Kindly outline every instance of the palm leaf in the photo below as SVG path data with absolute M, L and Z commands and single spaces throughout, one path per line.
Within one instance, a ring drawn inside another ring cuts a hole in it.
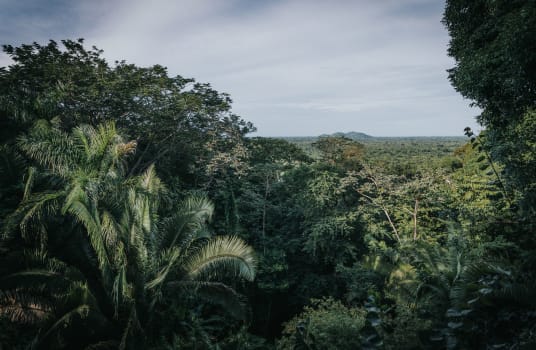
M 164 221 L 163 226 L 162 233 L 158 238 L 157 249 L 162 249 L 176 245 L 180 245 L 183 249 L 188 250 L 190 246 L 199 236 L 206 222 L 210 220 L 214 211 L 214 206 L 205 196 L 199 195 L 195 195 L 189 197 L 180 204 L 175 214 L 170 218 Z
M 22 202 L 18 209 L 8 218 L 8 222 L 6 226 L 6 231 L 12 231 L 14 221 L 18 222 L 23 238 L 30 238 L 30 228 L 35 228 L 34 224 L 42 227 L 45 223 L 45 219 L 57 213 L 59 206 L 59 201 L 66 193 L 59 191 L 57 192 L 45 192 L 33 194 L 26 200 Z M 35 230 L 33 232 L 42 232 L 45 230 Z
M 67 325 L 76 317 L 85 318 L 89 313 L 90 309 L 89 305 L 82 304 L 70 310 L 64 314 L 55 322 L 47 329 L 43 336 L 39 337 L 37 343 L 39 344 L 45 342 L 49 336 L 53 334 L 62 330 Z
M 153 289 L 158 286 L 162 284 L 166 279 L 169 273 L 179 258 L 181 254 L 181 250 L 177 247 L 172 247 L 172 248 L 165 250 L 161 255 L 155 265 L 157 265 L 155 268 L 157 271 L 154 278 L 147 283 L 146 282 L 145 288 L 149 289 Z
M 252 248 L 241 239 L 235 236 L 219 236 L 212 239 L 205 245 L 193 254 L 186 262 L 185 267 L 187 274 L 190 279 L 196 279 L 202 276 L 211 277 L 225 271 L 231 272 L 236 275 L 250 281 L 254 280 L 256 265 L 256 259 Z
M 38 291 L 31 292 L 17 289 L 10 290 L 0 290 L 0 315 L 6 318 L 12 322 L 26 324 L 33 324 L 41 322 L 49 318 L 53 310 L 53 305 L 45 293 L 37 293 Z
M 103 341 L 100 341 L 89 345 L 84 348 L 84 350 L 114 350 L 118 349 L 119 343 L 118 341 L 114 340 L 107 340 Z
M 177 288 L 185 292 L 192 294 L 208 302 L 221 306 L 232 316 L 237 319 L 245 321 L 248 317 L 248 310 L 243 296 L 239 294 L 232 288 L 222 283 L 218 282 L 183 281 L 174 281 L 166 284 L 166 290 L 171 293 L 175 293 Z
M 25 152 L 27 156 L 36 161 L 42 166 L 50 169 L 62 177 L 69 173 L 71 165 L 76 163 L 75 160 L 80 158 L 78 151 L 69 135 L 56 128 L 52 128 L 49 122 L 42 120 L 38 120 L 30 131 L 29 135 L 19 138 L 19 147 Z

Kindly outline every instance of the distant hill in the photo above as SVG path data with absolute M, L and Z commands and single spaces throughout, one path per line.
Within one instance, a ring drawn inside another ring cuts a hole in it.
M 347 133 L 341 132 L 337 132 L 330 135 L 326 134 L 323 134 L 318 137 L 345 137 L 352 140 L 357 141 L 370 140 L 374 138 L 374 137 L 364 133 L 352 131 L 353 132 L 345 132 Z
M 316 142 L 319 138 L 326 137 L 345 137 L 352 140 L 366 144 L 379 143 L 400 143 L 401 145 L 405 143 L 426 143 L 449 142 L 453 142 L 462 145 L 468 140 L 465 136 L 373 136 L 359 132 L 337 132 L 332 134 L 324 134 L 317 136 L 298 136 L 274 137 L 276 138 L 285 140 L 296 144 Z

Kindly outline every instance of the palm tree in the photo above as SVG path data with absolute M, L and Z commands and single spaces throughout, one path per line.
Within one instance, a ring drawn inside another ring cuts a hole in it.
M 39 121 L 26 137 L 20 138 L 19 145 L 26 156 L 37 164 L 39 171 L 29 170 L 23 201 L 6 226 L 11 237 L 19 235 L 27 244 L 32 243 L 45 258 L 41 259 L 41 265 L 5 275 L 3 280 L 12 282 L 1 284 L 0 312 L 20 321 L 40 321 L 57 319 L 47 332 L 42 326 L 35 343 L 43 344 L 60 325 L 65 326 L 72 316 L 61 317 L 46 306 L 69 300 L 68 293 L 60 293 L 52 286 L 59 285 L 60 291 L 74 284 L 85 291 L 78 293 L 78 316 L 106 319 L 116 331 L 101 346 L 118 344 L 121 348 L 143 346 L 146 337 L 152 338 L 158 327 L 154 325 L 166 299 L 195 294 L 225 306 L 235 317 L 244 318 L 245 310 L 238 293 L 218 280 L 230 274 L 251 281 L 255 274 L 255 260 L 252 249 L 241 239 L 231 236 L 210 237 L 205 227 L 212 215 L 213 205 L 202 195 L 191 196 L 178 205 L 172 216 L 159 218 L 157 207 L 168 192 L 157 176 L 153 164 L 140 176 L 126 176 L 127 157 L 135 151 L 136 142 L 124 142 L 117 132 L 113 123 L 107 123 L 96 127 L 81 125 L 68 134 L 52 122 Z M 58 276 L 65 277 L 51 268 L 58 260 L 76 272 L 77 278 L 58 284 Z M 41 317 L 31 318 L 20 310 L 29 305 L 39 305 Z M 33 278 L 43 281 L 40 289 L 49 299 L 38 299 L 35 289 L 30 282 Z M 29 303 L 23 303 L 25 296 L 37 296 Z M 34 187 L 42 190 L 34 192 Z

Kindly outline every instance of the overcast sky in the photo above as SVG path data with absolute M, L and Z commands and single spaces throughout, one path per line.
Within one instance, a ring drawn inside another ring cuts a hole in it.
M 259 136 L 288 136 L 315 135 L 340 131 L 357 131 L 376 136 L 462 135 L 465 125 L 478 130 L 473 118 L 479 113 L 450 86 L 445 70 L 453 66 L 453 60 L 446 55 L 448 35 L 440 21 L 445 2 L 438 0 L 221 0 L 0 0 L 0 43 L 16 45 L 36 41 L 43 44 L 50 40 L 85 38 L 87 44 L 99 47 L 109 61 L 124 60 L 142 66 L 157 64 L 167 66 L 170 74 L 192 77 L 201 82 L 209 82 L 216 90 L 229 93 L 233 100 L 233 112 L 256 124 Z M 10 64 L 7 56 L 0 54 L 0 67 Z

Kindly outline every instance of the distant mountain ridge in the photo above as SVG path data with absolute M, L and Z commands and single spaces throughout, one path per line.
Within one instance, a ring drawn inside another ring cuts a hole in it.
M 360 132 L 350 131 L 352 132 L 338 132 L 331 134 L 323 134 L 318 137 L 344 137 L 355 141 L 370 140 L 374 138 L 374 137 L 364 133 Z
M 353 132 L 337 132 L 330 134 L 322 134 L 318 136 L 278 136 L 273 138 L 281 139 L 296 143 L 309 142 L 316 142 L 319 138 L 328 137 L 345 137 L 354 141 L 366 143 L 381 142 L 430 142 L 449 141 L 464 142 L 467 138 L 464 136 L 373 136 L 360 132 L 351 131 Z

